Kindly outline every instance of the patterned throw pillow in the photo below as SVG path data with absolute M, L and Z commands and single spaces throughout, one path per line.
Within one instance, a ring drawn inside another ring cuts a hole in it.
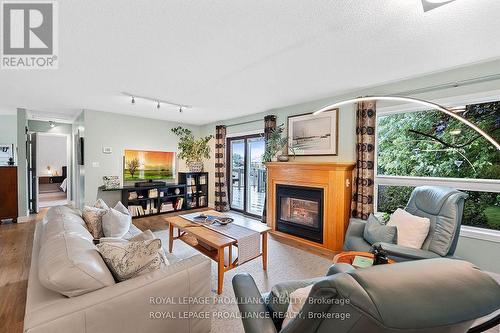
M 95 239 L 99 239 L 104 236 L 102 225 L 102 218 L 107 212 L 108 210 L 94 207 L 85 206 L 82 212 L 82 217 L 84 220 L 89 231 Z
M 116 280 L 121 282 L 139 275 L 148 273 L 153 271 L 158 270 L 167 265 L 166 258 L 159 252 L 162 250 L 160 238 L 151 240 L 130 242 L 107 242 L 96 245 L 106 264 L 114 276 Z
M 93 207 L 94 207 L 107 210 L 109 209 L 109 206 L 105 203 L 103 199 L 100 198 L 94 203 Z

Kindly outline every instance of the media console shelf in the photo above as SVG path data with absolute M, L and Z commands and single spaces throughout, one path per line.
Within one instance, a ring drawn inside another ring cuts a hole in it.
M 125 186 L 121 188 L 113 189 L 100 188 L 104 191 L 121 191 L 121 201 L 125 207 L 127 207 L 133 218 L 142 217 L 187 210 L 199 208 L 208 207 L 208 173 L 184 173 L 182 172 L 178 174 L 178 184 L 168 184 L 160 186 Z

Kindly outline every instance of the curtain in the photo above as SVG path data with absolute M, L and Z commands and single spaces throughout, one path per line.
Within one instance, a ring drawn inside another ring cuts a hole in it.
M 276 130 L 276 116 L 274 115 L 268 115 L 264 117 L 264 137 L 266 141 L 266 145 L 269 137 L 271 133 L 275 128 Z M 262 216 L 262 221 L 263 223 L 267 223 L 267 192 L 264 198 L 264 204 Z M 266 174 L 266 192 L 267 190 L 267 172 Z
M 369 215 L 374 212 L 374 162 L 375 140 L 376 110 L 376 101 L 365 101 L 367 102 L 358 103 L 356 117 L 356 137 L 357 135 L 356 150 L 357 155 L 356 162 L 356 167 L 354 171 L 352 194 L 352 202 L 351 207 L 352 213 L 352 217 L 359 218 L 364 220 L 368 219 Z
M 223 125 L 216 126 L 215 145 L 215 210 L 221 212 L 230 210 L 229 209 L 227 186 L 226 163 L 226 149 L 225 151 L 226 143 L 226 127 Z

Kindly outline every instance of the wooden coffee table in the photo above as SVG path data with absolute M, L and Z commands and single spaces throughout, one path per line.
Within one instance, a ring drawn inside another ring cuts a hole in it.
M 238 246 L 237 241 L 234 239 L 195 223 L 191 222 L 186 219 L 179 216 L 175 216 L 164 219 L 169 223 L 169 252 L 172 253 L 174 240 L 180 240 L 217 262 L 218 266 L 218 280 L 217 295 L 222 293 L 224 273 L 240 265 L 237 257 L 233 259 L 233 248 Z M 230 215 L 234 219 L 234 223 L 260 233 L 262 241 L 262 250 L 260 254 L 250 260 L 252 260 L 262 256 L 263 270 L 267 270 L 267 235 L 270 229 L 267 225 L 257 221 L 249 221 L 247 218 Z M 210 210 L 203 212 L 209 215 L 219 215 L 224 216 L 226 215 Z M 174 229 L 177 229 L 176 236 L 174 236 Z

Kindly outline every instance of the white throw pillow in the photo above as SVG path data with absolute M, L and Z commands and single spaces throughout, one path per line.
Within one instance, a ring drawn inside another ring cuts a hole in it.
M 290 302 L 286 313 L 285 318 L 281 326 L 284 327 L 290 323 L 300 312 L 305 303 L 314 284 L 310 285 L 302 288 L 297 289 L 291 293 L 289 298 Z
M 119 201 L 114 208 L 110 208 L 107 212 L 102 218 L 102 226 L 105 237 L 116 237 L 121 238 L 129 231 L 132 219 L 127 209 L 123 210 L 124 206 Z
M 398 208 L 391 216 L 387 226 L 397 226 L 397 244 L 400 245 L 420 249 L 422 246 L 429 232 L 430 226 L 430 220 L 427 218 L 415 216 L 402 209 Z

